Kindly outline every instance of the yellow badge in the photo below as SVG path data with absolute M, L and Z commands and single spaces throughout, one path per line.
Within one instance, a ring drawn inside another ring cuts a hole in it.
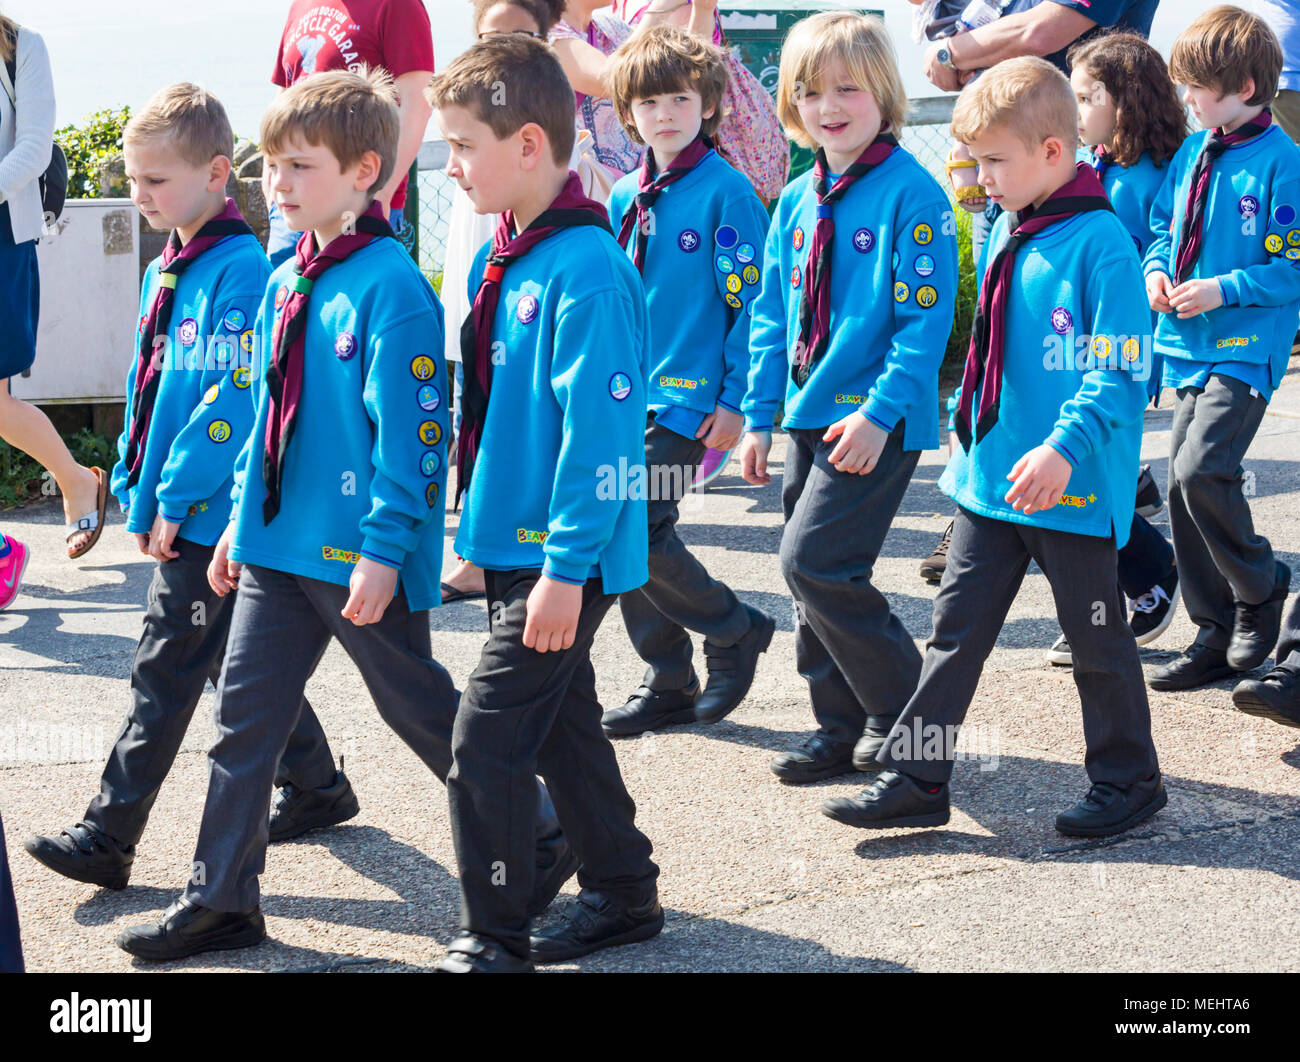
M 926 285 L 919 288 L 916 293 L 916 302 L 923 308 L 927 309 L 935 305 L 938 296 L 937 291 L 933 286 Z
M 246 389 L 250 386 L 251 380 L 250 370 L 246 367 L 240 367 L 235 369 L 232 376 L 235 387 L 239 389 Z
M 426 502 L 430 508 L 435 506 L 439 496 L 440 489 L 438 483 L 431 483 L 426 488 Z
M 435 364 L 432 359 L 426 356 L 417 356 L 411 363 L 410 369 L 414 377 L 419 380 L 424 381 L 432 379 L 435 374 L 436 370 Z
M 1286 250 L 1285 257 L 1290 260 L 1300 260 L 1300 247 L 1291 247 Z
M 249 329 L 240 334 L 240 341 L 241 349 L 246 353 L 251 353 L 253 348 L 253 330 Z
M 742 300 L 735 294 L 728 292 L 725 297 L 727 304 L 733 308 L 738 309 L 742 308 L 743 304 Z
M 230 439 L 232 431 L 230 424 L 224 420 L 215 420 L 210 425 L 208 429 L 208 435 L 211 441 L 218 444 L 226 442 Z
M 751 285 L 757 284 L 759 279 L 759 273 L 758 268 L 752 265 L 746 265 L 742 273 L 742 276 L 745 283 Z
M 1131 337 L 1122 344 L 1121 352 L 1123 359 L 1128 362 L 1133 362 L 1137 360 L 1140 354 L 1140 345 L 1137 337 Z
M 1292 246 L 1300 246 L 1300 229 L 1290 229 L 1286 235 L 1286 242 Z
M 1093 339 L 1092 348 L 1093 354 L 1100 359 L 1106 359 L 1110 356 L 1111 350 L 1111 341 L 1104 336 L 1098 336 Z
M 931 227 L 928 224 L 922 223 L 916 226 L 913 231 L 913 235 L 917 244 L 922 245 L 926 245 L 931 242 L 933 234 Z
M 419 437 L 422 443 L 426 445 L 435 445 L 442 440 L 442 430 L 440 426 L 436 421 L 428 420 L 420 424 L 419 429 Z
M 1282 251 L 1284 244 L 1283 238 L 1278 233 L 1270 233 L 1264 241 L 1266 250 L 1271 254 L 1277 254 Z
M 910 290 L 907 284 L 901 281 L 897 281 L 894 286 L 894 297 L 897 302 L 901 303 L 906 302 L 910 294 Z
M 212 404 L 217 399 L 220 390 L 219 385 L 213 384 L 206 392 L 203 399 L 204 404 Z
M 735 293 L 740 291 L 742 286 L 742 281 L 739 275 L 733 273 L 726 276 L 726 287 L 729 293 Z

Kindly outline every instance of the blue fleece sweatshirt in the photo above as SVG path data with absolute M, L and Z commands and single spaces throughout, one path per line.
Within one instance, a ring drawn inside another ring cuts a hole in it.
M 396 240 L 380 238 L 324 272 L 311 291 L 305 338 L 305 365 L 300 407 L 283 469 L 280 511 L 267 525 L 262 508 L 267 492 L 262 469 L 269 404 L 264 368 L 270 357 L 274 324 L 287 297 L 293 264 L 290 260 L 274 271 L 258 316 L 256 339 L 257 393 L 255 426 L 238 460 L 233 493 L 236 533 L 231 554 L 235 560 L 346 586 L 361 556 L 399 570 L 399 585 L 413 611 L 439 605 L 444 528 L 448 425 L 442 306 L 425 278 Z
M 1176 387 L 1203 386 L 1212 372 L 1245 381 L 1268 399 L 1282 380 L 1300 315 L 1300 150 L 1275 123 L 1257 136 L 1228 148 L 1214 164 L 1202 230 L 1202 250 L 1192 272 L 1193 278 L 1217 278 L 1225 305 L 1184 321 L 1172 313 L 1160 315 L 1155 334 L 1156 350 L 1164 356 L 1164 385 Z M 1173 278 L 1176 251 L 1182 234 L 1190 177 L 1209 131 L 1191 135 L 1175 154 L 1152 208 L 1151 221 L 1154 237 L 1144 260 L 1144 273 L 1162 272 Z
M 648 300 L 651 329 L 651 358 L 647 401 L 659 424 L 692 439 L 704 419 L 718 404 L 739 413 L 748 380 L 750 309 L 759 292 L 768 216 L 749 179 L 712 150 L 687 175 L 664 189 L 655 204 L 642 276 Z M 614 184 L 608 205 L 611 220 L 616 229 L 638 191 L 639 172 L 632 172 Z M 636 242 L 633 238 L 626 250 L 630 259 Z
M 648 578 L 648 533 L 644 435 L 647 410 L 645 382 L 650 356 L 650 332 L 644 292 L 638 273 L 609 231 L 589 226 L 558 231 L 506 267 L 491 336 L 494 370 L 487 418 L 456 541 L 457 554 L 488 570 L 539 569 L 556 580 L 577 584 L 599 575 L 606 593 L 615 594 L 639 587 Z M 485 245 L 475 258 L 468 285 L 471 298 L 480 284 L 489 247 Z
M 1151 321 L 1134 244 L 1120 220 L 1110 212 L 1089 212 L 1054 225 L 1029 239 L 1017 252 L 1006 310 L 1001 399 L 997 423 L 966 452 L 959 448 L 948 463 L 938 485 L 962 507 L 990 518 L 1100 537 L 1115 536 L 1117 547 L 1126 544 L 1132 519 L 1151 346 Z M 1060 504 L 1029 516 L 1003 500 L 1011 485 L 1006 476 L 1025 453 L 1047 442 L 1070 462 L 1073 470 Z M 1001 216 L 987 240 L 981 272 L 1009 239 L 1009 214 Z
M 882 163 L 854 184 L 833 208 L 835 234 L 831 252 L 831 307 L 829 348 L 802 389 L 791 380 L 792 354 L 799 336 L 799 309 L 817 206 L 811 170 L 790 183 L 782 193 L 769 231 L 764 256 L 763 283 L 750 331 L 752 362 L 748 391 L 742 405 L 748 431 L 771 429 L 778 404 L 785 400 L 784 428 L 824 428 L 856 410 L 888 432 L 905 418 L 904 449 L 930 449 L 938 445 L 937 375 L 951 328 L 957 282 L 955 222 L 950 201 L 924 167 L 899 147 Z
M 149 264 L 142 285 L 139 323 L 132 340 L 126 383 L 126 429 L 118 440 L 118 460 L 111 474 L 111 488 L 127 515 L 127 531 L 148 534 L 159 511 L 169 521 L 180 524 L 179 537 L 206 547 L 215 544 L 228 524 L 228 502 L 236 456 L 252 425 L 254 413 L 250 380 L 253 327 L 270 272 L 268 260 L 255 236 L 239 235 L 225 238 L 211 247 L 181 275 L 174 292 L 169 335 L 140 476 L 133 488 L 126 489 L 128 471 L 125 462 L 140 338 L 159 286 L 161 257 Z

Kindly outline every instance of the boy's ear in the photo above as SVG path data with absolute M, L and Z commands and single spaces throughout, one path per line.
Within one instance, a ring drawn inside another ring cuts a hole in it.
M 530 171 L 536 168 L 544 157 L 549 156 L 550 150 L 545 131 L 536 123 L 525 123 L 516 134 L 520 148 L 520 169 Z
M 367 191 L 375 185 L 382 169 L 382 159 L 376 151 L 370 150 L 364 152 L 359 162 L 353 187 L 358 191 Z
M 713 117 L 717 110 L 717 105 L 713 105 L 701 112 L 701 117 L 702 121 L 708 121 Z
M 1043 142 L 1042 149 L 1044 153 L 1044 158 L 1047 163 L 1054 165 L 1059 164 L 1066 152 L 1065 144 L 1060 137 L 1050 136 Z M 1073 149 L 1069 153 L 1073 158 Z
M 231 160 L 223 155 L 216 155 L 211 159 L 209 171 L 209 180 L 207 186 L 207 190 L 214 193 L 224 189 L 228 182 L 233 166 Z
M 1253 97 L 1256 91 L 1256 84 L 1253 77 L 1247 77 L 1242 84 L 1240 90 L 1235 94 L 1239 97 L 1243 103 Z

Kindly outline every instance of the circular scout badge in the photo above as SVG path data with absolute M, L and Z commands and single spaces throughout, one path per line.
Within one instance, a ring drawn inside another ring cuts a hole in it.
M 238 332 L 244 329 L 247 319 L 245 313 L 241 310 L 236 308 L 228 311 L 223 320 L 225 328 L 233 332 Z
M 203 399 L 204 404 L 212 404 L 217 399 L 220 390 L 219 385 L 213 384 L 206 392 Z
M 1290 229 L 1286 235 L 1286 241 L 1289 246 L 1300 246 L 1300 229 Z
M 252 329 L 243 332 L 240 336 L 240 341 L 241 349 L 246 353 L 251 353 L 253 348 L 253 340 L 254 334 Z
M 427 412 L 433 412 L 437 410 L 441 403 L 441 397 L 437 389 L 432 385 L 424 385 L 419 390 L 417 394 L 417 400 L 420 407 Z
M 723 274 L 731 274 L 734 270 L 734 265 L 732 259 L 728 256 L 724 254 L 720 254 L 716 259 L 716 266 L 719 272 Z
M 287 300 L 289 292 L 287 287 L 281 286 L 276 293 L 274 305 L 277 310 L 281 309 Z
M 188 346 L 192 344 L 196 341 L 198 334 L 198 325 L 196 320 L 192 317 L 183 319 L 178 329 L 178 337 L 182 345 Z
M 917 257 L 914 261 L 914 271 L 920 276 L 924 278 L 932 275 L 935 269 L 935 264 L 931 255 L 923 254 Z
M 439 455 L 436 451 L 431 450 L 422 455 L 421 462 L 421 471 L 427 477 L 435 476 L 441 468 L 441 459 Z
M 418 434 L 420 441 L 426 445 L 431 446 L 438 444 L 442 438 L 442 430 L 440 426 L 436 421 L 429 420 L 421 423 L 418 430 Z
M 1244 217 L 1253 217 L 1258 213 L 1259 207 L 1259 201 L 1255 196 L 1247 194 L 1241 197 L 1238 202 L 1238 209 L 1240 214 Z
M 916 226 L 913 230 L 913 236 L 916 243 L 920 245 L 926 245 L 931 242 L 934 233 L 928 224 L 922 223 Z
M 621 372 L 617 372 L 610 379 L 608 387 L 609 393 L 614 400 L 621 402 L 628 397 L 632 389 L 631 380 L 627 375 Z
M 743 264 L 752 262 L 756 254 L 754 246 L 748 243 L 744 243 L 737 248 L 735 254 L 737 259 Z
M 1300 260 L 1300 247 L 1291 247 L 1286 250 L 1285 255 L 1288 260 Z
M 937 290 L 932 286 L 926 285 L 917 289 L 916 296 L 917 303 L 923 308 L 927 309 L 932 307 L 936 304 L 938 296 Z
M 741 276 L 731 272 L 726 278 L 725 284 L 728 291 L 733 294 L 741 290 L 742 284 Z
M 1283 204 L 1276 207 L 1273 214 L 1274 219 L 1277 224 L 1283 226 L 1289 226 L 1295 221 L 1296 215 L 1295 209 L 1291 205 Z
M 1050 319 L 1053 330 L 1059 334 L 1064 334 L 1071 329 L 1073 322 L 1071 313 L 1064 307 L 1059 306 L 1053 309 Z
M 251 373 L 249 368 L 241 366 L 233 371 L 232 378 L 235 387 L 239 389 L 246 389 L 250 386 L 251 380 Z
M 679 234 L 678 241 L 679 248 L 686 253 L 692 253 L 698 249 L 700 241 L 699 234 L 694 230 L 688 229 L 683 231 Z
M 410 369 L 413 375 L 417 380 L 424 381 L 432 379 L 436 371 L 435 364 L 432 359 L 426 356 L 418 356 L 411 361 Z
M 910 294 L 910 289 L 908 285 L 901 281 L 894 283 L 894 297 L 897 302 L 902 303 L 906 301 Z
M 1093 341 L 1092 346 L 1092 351 L 1095 356 L 1100 359 L 1106 359 L 1110 356 L 1111 350 L 1111 342 L 1104 336 L 1096 336 Z
M 752 285 L 756 285 L 759 280 L 759 272 L 756 266 L 750 265 L 746 265 L 742 272 L 742 278 L 745 284 Z
M 215 420 L 210 425 L 207 432 L 209 439 L 215 443 L 221 444 L 229 440 L 232 433 L 231 425 L 226 420 Z
M 336 355 L 340 360 L 348 360 L 356 353 L 357 347 L 357 341 L 354 335 L 349 332 L 343 332 L 338 335 L 334 347 Z
M 1138 339 L 1134 337 L 1129 337 L 1122 346 L 1121 350 L 1121 354 L 1124 360 L 1131 363 L 1137 360 L 1140 354 L 1140 347 Z
M 736 309 L 740 309 L 743 305 L 742 300 L 735 294 L 728 292 L 724 298 L 728 305 Z
M 800 227 L 796 227 L 793 233 L 792 240 L 792 245 L 794 250 L 798 251 L 802 249 L 804 242 L 804 230 Z
M 1281 253 L 1284 247 L 1284 240 L 1278 233 L 1270 233 L 1265 239 L 1264 244 L 1267 251 L 1271 254 L 1277 254 Z
M 852 240 L 855 250 L 861 253 L 868 253 L 874 248 L 876 240 L 873 232 L 867 228 L 860 228 L 853 235 Z
M 739 241 L 739 233 L 733 226 L 727 225 L 722 225 L 716 230 L 714 235 L 715 243 L 718 247 L 727 250 L 734 248 Z
M 801 272 L 799 266 L 794 266 L 791 275 L 791 284 L 792 288 L 799 288 L 801 277 Z
M 425 496 L 428 507 L 432 508 L 436 505 L 440 491 L 438 483 L 432 483 L 427 486 Z
M 538 300 L 533 295 L 523 295 L 516 304 L 516 317 L 520 324 L 528 324 L 537 317 L 539 310 Z

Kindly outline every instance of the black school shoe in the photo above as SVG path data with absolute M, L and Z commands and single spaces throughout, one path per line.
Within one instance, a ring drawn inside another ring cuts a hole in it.
M 24 842 L 24 848 L 35 859 L 52 870 L 70 879 L 112 889 L 123 889 L 127 885 L 133 863 L 135 846 L 124 848 L 105 834 L 84 822 L 79 822 L 53 836 L 33 835 Z
M 883 748 L 896 720 L 886 717 L 868 717 L 868 721 L 861 736 L 854 747 L 852 755 L 852 764 L 855 770 L 862 772 L 874 772 L 882 769 L 883 765 L 876 758 L 881 748 Z
M 1265 601 L 1253 606 L 1239 600 L 1235 604 L 1234 630 L 1226 654 L 1228 665 L 1239 671 L 1246 671 L 1258 666 L 1272 653 L 1279 637 L 1283 608 L 1290 586 L 1291 570 L 1284 562 L 1277 561 L 1273 592 Z
M 290 782 L 279 788 L 273 798 L 269 818 L 269 843 L 275 843 L 297 837 L 311 830 L 336 825 L 355 817 L 359 812 L 359 804 L 349 781 L 340 766 L 331 785 L 303 791 Z
M 1158 486 L 1152 474 L 1150 465 L 1143 465 L 1140 469 L 1135 498 L 1135 512 L 1146 519 L 1150 519 L 1156 516 L 1165 506 Z
M 693 680 L 685 689 L 656 691 L 646 686 L 640 686 L 625 704 L 607 711 L 602 715 L 601 726 L 607 736 L 614 737 L 630 736 L 669 726 L 696 722 L 695 706 L 700 694 L 700 685 L 697 678 Z
M 1168 628 L 1174 617 L 1179 596 L 1179 580 L 1176 568 L 1156 583 L 1147 593 L 1132 601 L 1133 611 L 1130 620 L 1130 626 L 1138 646 L 1144 646 L 1156 640 Z
M 707 660 L 708 680 L 704 691 L 696 703 L 694 713 L 696 721 L 707 724 L 719 722 L 733 711 L 744 699 L 753 683 L 759 656 L 769 648 L 775 629 L 775 619 L 760 610 L 745 606 L 751 620 L 751 628 L 734 646 L 722 647 L 704 640 L 704 652 Z
M 930 557 L 921 563 L 919 573 L 926 582 L 933 584 L 939 584 L 946 569 L 947 554 L 950 547 L 954 524 L 951 520 L 942 536 L 941 540 Z
M 1282 725 L 1300 728 L 1300 673 L 1289 665 L 1279 665 L 1260 678 L 1243 680 L 1233 689 L 1232 698 L 1235 707 L 1245 713 L 1270 719 Z
M 566 961 L 606 948 L 648 940 L 662 932 L 665 916 L 656 896 L 646 903 L 636 907 L 621 906 L 597 891 L 583 888 L 568 912 L 565 923 L 533 935 L 530 942 L 530 957 L 534 963 L 546 964 Z
M 822 806 L 823 814 L 839 822 L 855 827 L 873 829 L 940 826 L 946 824 L 950 817 L 949 788 L 947 783 L 934 783 L 927 789 L 910 777 L 894 769 L 884 769 L 868 787 L 855 797 L 836 797 L 827 799 Z
M 536 971 L 530 959 L 519 957 L 489 938 L 467 933 L 452 941 L 448 948 L 447 954 L 436 969 L 436 973 L 532 973 Z
M 794 784 L 803 784 L 854 771 L 853 758 L 854 743 L 848 742 L 838 742 L 821 732 L 816 732 L 792 750 L 779 753 L 771 760 L 770 768 L 782 781 Z
M 1103 837 L 1121 833 L 1148 819 L 1165 807 L 1168 801 L 1160 773 L 1157 772 L 1147 779 L 1125 787 L 1106 782 L 1094 783 L 1085 796 L 1077 805 L 1057 816 L 1055 826 L 1058 832 L 1071 836 L 1086 837 Z
M 183 894 L 165 910 L 159 922 L 134 926 L 121 932 L 117 938 L 117 945 L 132 955 L 150 961 L 170 961 L 209 951 L 238 949 L 256 945 L 266 938 L 265 923 L 259 906 L 245 912 L 223 912 L 196 905 Z
M 1152 673 L 1146 682 L 1151 689 L 1161 691 L 1179 691 L 1197 688 L 1234 675 L 1236 670 L 1227 663 L 1226 654 L 1221 650 L 1214 649 L 1194 641 L 1180 656 Z

